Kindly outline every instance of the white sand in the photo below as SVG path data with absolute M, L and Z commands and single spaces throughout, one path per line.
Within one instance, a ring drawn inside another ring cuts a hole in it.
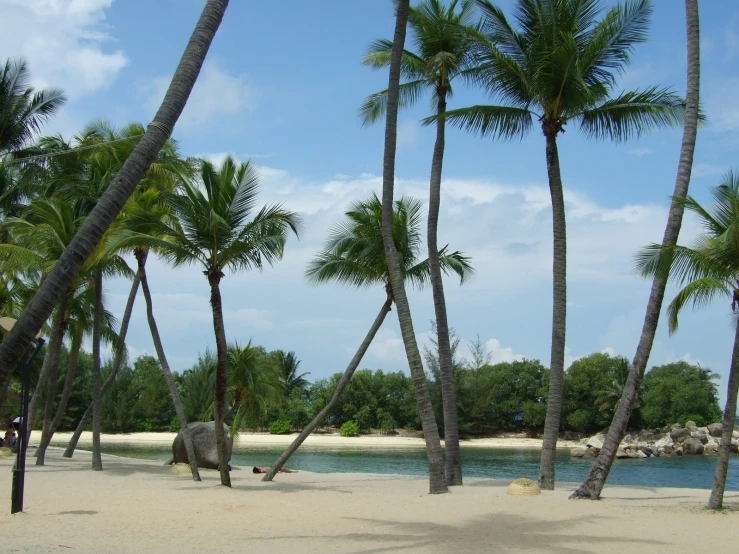
M 342 437 L 338 435 L 311 435 L 305 441 L 305 445 L 334 447 L 341 446 L 364 447 L 425 447 L 423 438 L 377 435 L 365 435 L 357 437 Z M 171 444 L 175 437 L 176 433 L 134 433 L 130 434 L 121 434 L 101 435 L 101 441 L 105 444 Z M 514 438 L 484 438 L 461 441 L 461 446 L 468 447 L 499 448 L 541 448 L 542 439 Z M 273 435 L 261 433 L 249 433 L 241 432 L 237 438 L 238 443 L 242 445 L 267 446 L 278 445 L 288 446 L 298 434 L 284 435 Z M 72 435 L 69 433 L 56 433 L 53 438 L 52 444 L 59 446 L 66 445 Z M 575 441 L 565 441 L 559 440 L 557 446 L 561 448 L 570 448 L 579 444 Z M 85 443 L 92 443 L 92 432 L 84 432 L 80 440 Z M 40 438 L 40 432 L 33 431 L 30 444 L 36 444 Z
M 567 501 L 571 486 L 532 497 L 511 497 L 504 494 L 507 482 L 475 479 L 445 495 L 428 495 L 426 479 L 362 474 L 317 474 L 306 472 L 283 475 L 274 483 L 261 483 L 260 476 L 244 470 L 232 472 L 233 490 L 219 486 L 218 472 L 202 470 L 203 483 L 194 483 L 189 476 L 169 475 L 167 467 L 148 461 L 104 456 L 104 472 L 91 472 L 89 452 L 78 451 L 72 460 L 61 458 L 59 450 L 49 449 L 46 467 L 28 466 L 25 513 L 9 516 L 12 459 L 0 458 L 0 496 L 7 502 L 0 516 L 2 552 L 73 552 L 77 553 L 152 552 L 194 553 L 259 552 L 321 553 L 342 552 L 384 553 L 396 552 L 467 553 L 489 552 L 622 553 L 666 552 L 737 553 L 737 526 L 739 522 L 739 493 L 728 493 L 726 503 L 734 508 L 717 514 L 703 509 L 709 491 L 623 487 L 607 487 L 604 501 Z

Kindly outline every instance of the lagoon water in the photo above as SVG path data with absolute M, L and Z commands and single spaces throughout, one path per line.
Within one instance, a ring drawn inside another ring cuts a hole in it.
M 344 447 L 302 447 L 289 461 L 288 468 L 323 473 L 359 473 L 427 475 L 426 451 L 421 448 L 359 448 L 348 445 Z M 683 456 L 685 457 L 616 460 L 607 483 L 617 485 L 711 489 L 717 460 L 717 456 Z M 500 479 L 512 479 L 520 477 L 538 478 L 539 451 L 534 449 L 491 449 L 462 447 L 464 476 Z M 235 444 L 231 465 L 247 470 L 254 466 L 267 466 L 274 463 L 284 447 Z M 165 445 L 108 445 L 103 444 L 103 452 L 107 454 L 165 461 L 171 457 L 171 449 Z M 562 449 L 557 456 L 557 480 L 561 482 L 581 482 L 586 476 L 592 464 L 592 459 L 571 459 L 568 450 Z M 739 456 L 733 455 L 730 461 L 726 490 L 739 491 Z M 79 448 L 90 449 L 91 445 L 80 442 Z

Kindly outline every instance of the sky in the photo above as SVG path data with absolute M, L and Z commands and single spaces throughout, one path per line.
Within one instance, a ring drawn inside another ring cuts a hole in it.
M 360 63 L 371 40 L 393 37 L 394 17 L 391 0 L 358 3 L 344 0 L 261 2 L 232 0 L 174 135 L 184 154 L 219 161 L 229 154 L 260 166 L 262 202 L 279 202 L 303 215 L 304 230 L 299 240 L 289 239 L 282 262 L 260 273 L 228 274 L 222 283 L 227 339 L 295 351 L 312 380 L 344 370 L 384 301 L 384 290 L 307 285 L 303 271 L 350 203 L 381 190 L 383 123 L 363 128 L 356 112 L 367 95 L 387 87 L 387 73 L 367 68 Z M 549 365 L 551 321 L 551 214 L 542 135 L 538 131 L 521 141 L 498 143 L 449 128 L 447 134 L 439 241 L 472 256 L 476 277 L 461 287 L 451 277 L 444 282 L 450 324 L 462 340 L 461 355 L 479 334 L 494 362 L 533 357 Z M 568 276 L 567 365 L 581 356 L 603 351 L 632 358 L 641 331 L 650 283 L 634 273 L 633 257 L 642 246 L 661 240 L 677 168 L 682 129 L 661 131 L 621 144 L 590 141 L 572 127 L 559 140 L 568 225 Z M 116 125 L 152 120 L 204 3 L 200 0 L 0 0 L 0 51 L 3 57 L 23 57 L 28 61 L 35 86 L 64 88 L 70 101 L 43 131 L 70 137 L 92 120 L 105 119 Z M 706 202 L 708 193 L 737 162 L 739 143 L 739 5 L 735 0 L 701 1 L 702 105 L 709 121 L 700 129 L 690 193 Z M 199 267 L 172 269 L 156 259 L 147 264 L 156 317 L 170 363 L 177 372 L 189 368 L 205 349 L 214 347 L 208 284 Z M 671 336 L 661 323 L 649 365 L 688 359 L 721 374 L 720 393 L 724 399 L 733 338 L 729 300 L 720 299 L 707 309 L 684 312 L 678 332 Z M 685 94 L 686 48 L 683 2 L 655 0 L 649 42 L 638 46 L 618 88 L 627 90 L 661 84 Z M 434 131 L 418 124 L 430 111 L 425 98 L 400 115 L 395 194 L 427 199 Z M 366 368 L 408 371 L 396 317 L 389 317 L 361 364 Z M 433 309 L 430 289 L 409 293 L 415 330 L 421 345 L 428 345 Z M 137 300 L 128 340 L 130 355 L 154 354 L 141 297 Z M 106 303 L 120 318 L 130 284 L 121 280 L 106 282 Z M 449 109 L 488 101 L 483 92 L 458 85 Z M 679 242 L 689 244 L 701 229 L 688 217 Z M 513 0 L 497 2 L 510 15 Z M 677 292 L 668 287 L 667 300 Z

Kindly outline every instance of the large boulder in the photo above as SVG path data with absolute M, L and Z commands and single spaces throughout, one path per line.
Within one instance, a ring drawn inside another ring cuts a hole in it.
M 685 426 L 686 428 L 691 430 L 691 432 L 696 431 L 697 431 L 698 428 L 696 423 L 693 421 L 688 421 Z
M 699 439 L 691 437 L 689 437 L 684 440 L 682 444 L 683 450 L 686 455 L 699 455 L 703 454 L 704 449 L 703 445 Z
M 707 429 L 711 437 L 721 437 L 723 429 L 723 427 L 722 423 L 714 423 L 707 426 Z
M 684 439 L 690 437 L 692 432 L 690 428 L 681 428 L 673 427 L 670 433 L 672 440 L 676 442 L 680 442 Z
M 708 434 L 704 432 L 699 430 L 691 433 L 691 437 L 694 438 L 698 439 L 701 443 L 705 445 L 708 441 Z
M 605 434 L 597 434 L 589 439 L 586 445 L 591 448 L 599 449 L 600 450 L 603 446 L 605 439 Z
M 588 450 L 588 448 L 584 446 L 579 446 L 572 448 L 570 451 L 571 456 L 580 458 L 585 456 Z
M 666 447 L 671 447 L 674 445 L 674 441 L 672 439 L 670 435 L 666 435 L 666 436 L 660 439 L 655 442 L 655 447 L 658 449 L 663 449 Z
M 187 428 L 192 438 L 197 464 L 199 468 L 215 469 L 219 469 L 215 432 L 215 422 L 196 422 L 188 424 Z M 173 451 L 174 463 L 189 463 L 184 441 L 183 433 L 180 431 L 173 441 L 172 449 Z M 224 424 L 224 431 L 226 439 L 227 461 L 231 459 L 233 443 L 233 438 L 229 428 Z

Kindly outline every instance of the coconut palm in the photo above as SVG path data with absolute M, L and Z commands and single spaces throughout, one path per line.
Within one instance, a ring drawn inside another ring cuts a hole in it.
M 587 137 L 599 140 L 623 141 L 656 128 L 672 126 L 680 122 L 684 109 L 683 101 L 667 89 L 653 87 L 642 90 L 614 93 L 618 76 L 629 63 L 634 46 L 646 40 L 652 5 L 650 0 L 631 0 L 612 7 L 597 21 L 603 10 L 603 0 L 562 0 L 554 3 L 541 0 L 518 0 L 516 7 L 517 30 L 510 24 L 501 10 L 486 0 L 478 0 L 484 19 L 478 46 L 478 66 L 474 69 L 475 77 L 491 95 L 502 101 L 500 105 L 479 105 L 447 112 L 446 118 L 454 124 L 484 136 L 505 139 L 525 136 L 538 122 L 547 142 L 545 152 L 553 216 L 553 309 L 549 392 L 541 458 L 539 485 L 545 489 L 554 489 L 556 444 L 559 430 L 563 399 L 566 316 L 566 233 L 565 208 L 557 140 L 568 125 L 576 124 Z
M 392 228 L 397 134 L 397 118 L 401 70 L 409 8 L 409 0 L 397 0 L 396 5 L 396 22 L 390 59 L 386 114 L 385 138 L 383 160 L 382 233 L 393 296 L 397 307 L 401 331 L 411 374 L 425 441 L 429 467 L 429 489 L 432 494 L 449 492 L 445 481 L 442 454 L 438 429 L 427 385 L 423 364 L 415 335 L 410 308 L 406 294 L 401 262 L 394 241 Z
M 597 396 L 595 402 L 600 411 L 614 411 L 619 405 L 623 391 L 627 381 L 630 370 L 630 364 L 627 359 L 619 356 L 615 359 L 613 379 L 607 385 L 603 390 L 597 392 Z
M 244 425 L 255 427 L 264 419 L 269 405 L 283 402 L 281 391 L 283 384 L 282 375 L 272 365 L 261 363 L 263 352 L 260 348 L 251 346 L 251 341 L 242 347 L 236 342 L 228 346 L 229 387 L 230 409 L 232 416 L 231 430 L 233 435 L 237 434 Z
M 640 253 L 637 259 L 637 266 L 645 277 L 669 277 L 683 287 L 669 305 L 667 313 L 670 333 L 677 332 L 679 315 L 686 306 L 704 307 L 720 296 L 730 300 L 733 314 L 739 312 L 739 175 L 729 172 L 721 185 L 712 189 L 713 206 L 708 210 L 690 196 L 683 200 L 677 200 L 689 211 L 696 215 L 704 231 L 695 241 L 693 247 L 652 245 Z M 727 397 L 723 419 L 723 429 L 714 483 L 708 506 L 713 509 L 721 509 L 726 482 L 730 447 L 737 411 L 737 394 L 739 386 L 739 324 L 736 330 L 728 383 Z
M 116 179 L 97 203 L 77 235 L 50 274 L 43 282 L 10 333 L 0 345 L 0 385 L 7 385 L 7 378 L 16 368 L 33 338 L 51 314 L 65 290 L 69 288 L 77 274 L 120 211 L 140 180 L 149 165 L 169 137 L 187 101 L 228 4 L 228 0 L 207 0 L 203 10 L 176 70 L 163 101 L 145 135 L 133 151 L 117 174 Z
M 44 123 L 60 109 L 67 99 L 61 89 L 48 89 L 37 91 L 30 85 L 30 72 L 24 59 L 16 60 L 6 60 L 5 64 L 0 68 L 0 156 L 10 151 L 17 150 L 29 143 L 40 130 Z
M 273 355 L 275 355 L 277 366 L 285 398 L 289 397 L 294 390 L 300 390 L 301 394 L 306 393 L 309 383 L 305 377 L 311 372 L 298 373 L 301 362 L 297 357 L 295 352 L 286 352 L 279 350 Z
M 131 123 L 118 130 L 103 120 L 89 123 L 77 139 L 79 145 L 93 148 L 91 158 L 98 169 L 98 179 L 82 178 L 72 167 L 63 172 L 66 178 L 62 180 L 52 180 L 49 187 L 50 192 L 66 200 L 75 202 L 79 210 L 92 209 L 95 198 L 103 194 L 111 179 L 125 162 L 139 142 L 145 131 L 144 127 L 137 123 Z M 128 212 L 145 209 L 155 209 L 166 215 L 166 210 L 160 206 L 160 192 L 174 189 L 179 175 L 192 176 L 193 168 L 191 161 L 181 159 L 176 141 L 168 139 L 144 174 L 135 193 L 124 208 L 118 219 L 119 228 L 126 229 Z M 137 269 L 121 322 L 120 337 L 124 342 L 140 281 Z M 80 437 L 92 412 L 92 402 L 81 418 L 65 452 L 65 457 L 72 457 Z M 112 370 L 100 388 L 101 396 L 111 386 L 124 360 L 124 350 L 115 354 Z M 146 262 L 148 249 L 140 245 L 132 244 L 137 263 Z M 110 249 L 117 250 L 124 248 L 122 233 L 113 233 Z M 160 360 L 163 369 L 169 367 L 167 363 Z M 189 443 L 186 439 L 186 449 Z
M 332 230 L 324 248 L 310 263 L 306 272 L 307 280 L 314 285 L 332 282 L 357 288 L 383 286 L 385 293 L 385 300 L 373 324 L 338 383 L 329 402 L 303 430 L 265 475 L 263 481 L 271 481 L 313 430 L 318 428 L 337 403 L 392 306 L 394 299 L 382 236 L 382 203 L 374 193 L 370 199 L 354 203 L 346 213 L 346 220 Z M 429 259 L 418 260 L 422 242 L 420 228 L 422 216 L 422 204 L 413 198 L 403 198 L 396 202 L 393 215 L 393 234 L 396 247 L 400 255 L 404 280 L 419 289 L 429 284 L 431 275 Z M 445 246 L 439 253 L 440 266 L 444 272 L 457 274 L 462 282 L 474 272 L 468 258 L 458 251 L 449 253 Z
M 55 413 L 54 407 L 58 385 L 56 371 L 49 379 L 49 384 L 45 406 L 41 440 L 34 454 L 37 458 L 36 465 L 44 465 L 46 450 L 65 413 L 68 402 L 71 395 L 82 345 L 83 338 L 90 335 L 92 329 L 95 305 L 94 300 L 94 288 L 88 285 L 76 290 L 69 301 L 66 316 L 63 324 L 70 341 L 68 364 L 61 395 Z M 117 323 L 112 313 L 104 309 L 102 315 L 101 336 L 103 341 L 112 345 L 115 351 L 124 347 L 115 331 Z
M 133 227 L 142 226 L 150 230 L 145 234 L 135 234 L 141 244 L 152 248 L 161 256 L 175 266 L 198 264 L 202 266 L 211 290 L 211 301 L 218 360 L 214 409 L 214 415 L 222 485 L 230 486 L 228 462 L 225 458 L 224 412 L 227 386 L 228 355 L 220 289 L 220 283 L 227 268 L 233 271 L 263 269 L 265 265 L 272 265 L 281 259 L 288 234 L 292 231 L 298 236 L 300 221 L 296 214 L 277 205 L 266 206 L 250 218 L 255 207 L 258 191 L 258 174 L 250 163 L 237 164 L 228 156 L 219 168 L 206 161 L 202 162 L 197 181 L 184 180 L 178 193 L 169 196 L 168 201 L 172 217 L 165 221 L 149 211 L 131 215 Z
M 663 303 L 666 281 L 658 275 L 653 281 L 647 306 L 642 331 L 627 382 L 624 388 L 621 401 L 615 413 L 602 448 L 588 476 L 577 490 L 572 494 L 571 498 L 599 499 L 617 452 L 626 430 L 634 406 L 637 400 L 653 343 Z M 700 33 L 698 0 L 685 0 L 687 39 L 687 90 L 682 143 L 673 197 L 662 242 L 665 247 L 674 246 L 677 242 L 683 215 L 683 201 L 687 196 L 693 163 L 699 117 L 700 77 Z
M 474 5 L 473 0 L 463 0 L 457 12 L 458 0 L 453 0 L 447 7 L 439 0 L 425 0 L 409 10 L 409 23 L 414 35 L 415 52 L 404 50 L 402 55 L 401 74 L 404 81 L 399 88 L 401 106 L 409 106 L 427 92 L 431 95 L 435 115 L 440 116 L 446 112 L 447 98 L 453 94 L 452 83 L 472 62 L 473 46 L 471 27 Z M 457 417 L 457 408 L 446 307 L 438 255 L 438 223 L 441 195 L 441 180 L 445 141 L 445 120 L 441 118 L 436 121 L 437 132 L 431 167 L 427 239 L 436 322 L 444 421 L 445 455 L 445 477 L 448 485 L 462 485 L 462 474 Z M 391 60 L 392 41 L 378 40 L 371 45 L 364 64 L 376 68 L 386 68 Z M 369 96 L 360 110 L 364 123 L 371 123 L 383 116 L 387 102 L 387 90 Z

